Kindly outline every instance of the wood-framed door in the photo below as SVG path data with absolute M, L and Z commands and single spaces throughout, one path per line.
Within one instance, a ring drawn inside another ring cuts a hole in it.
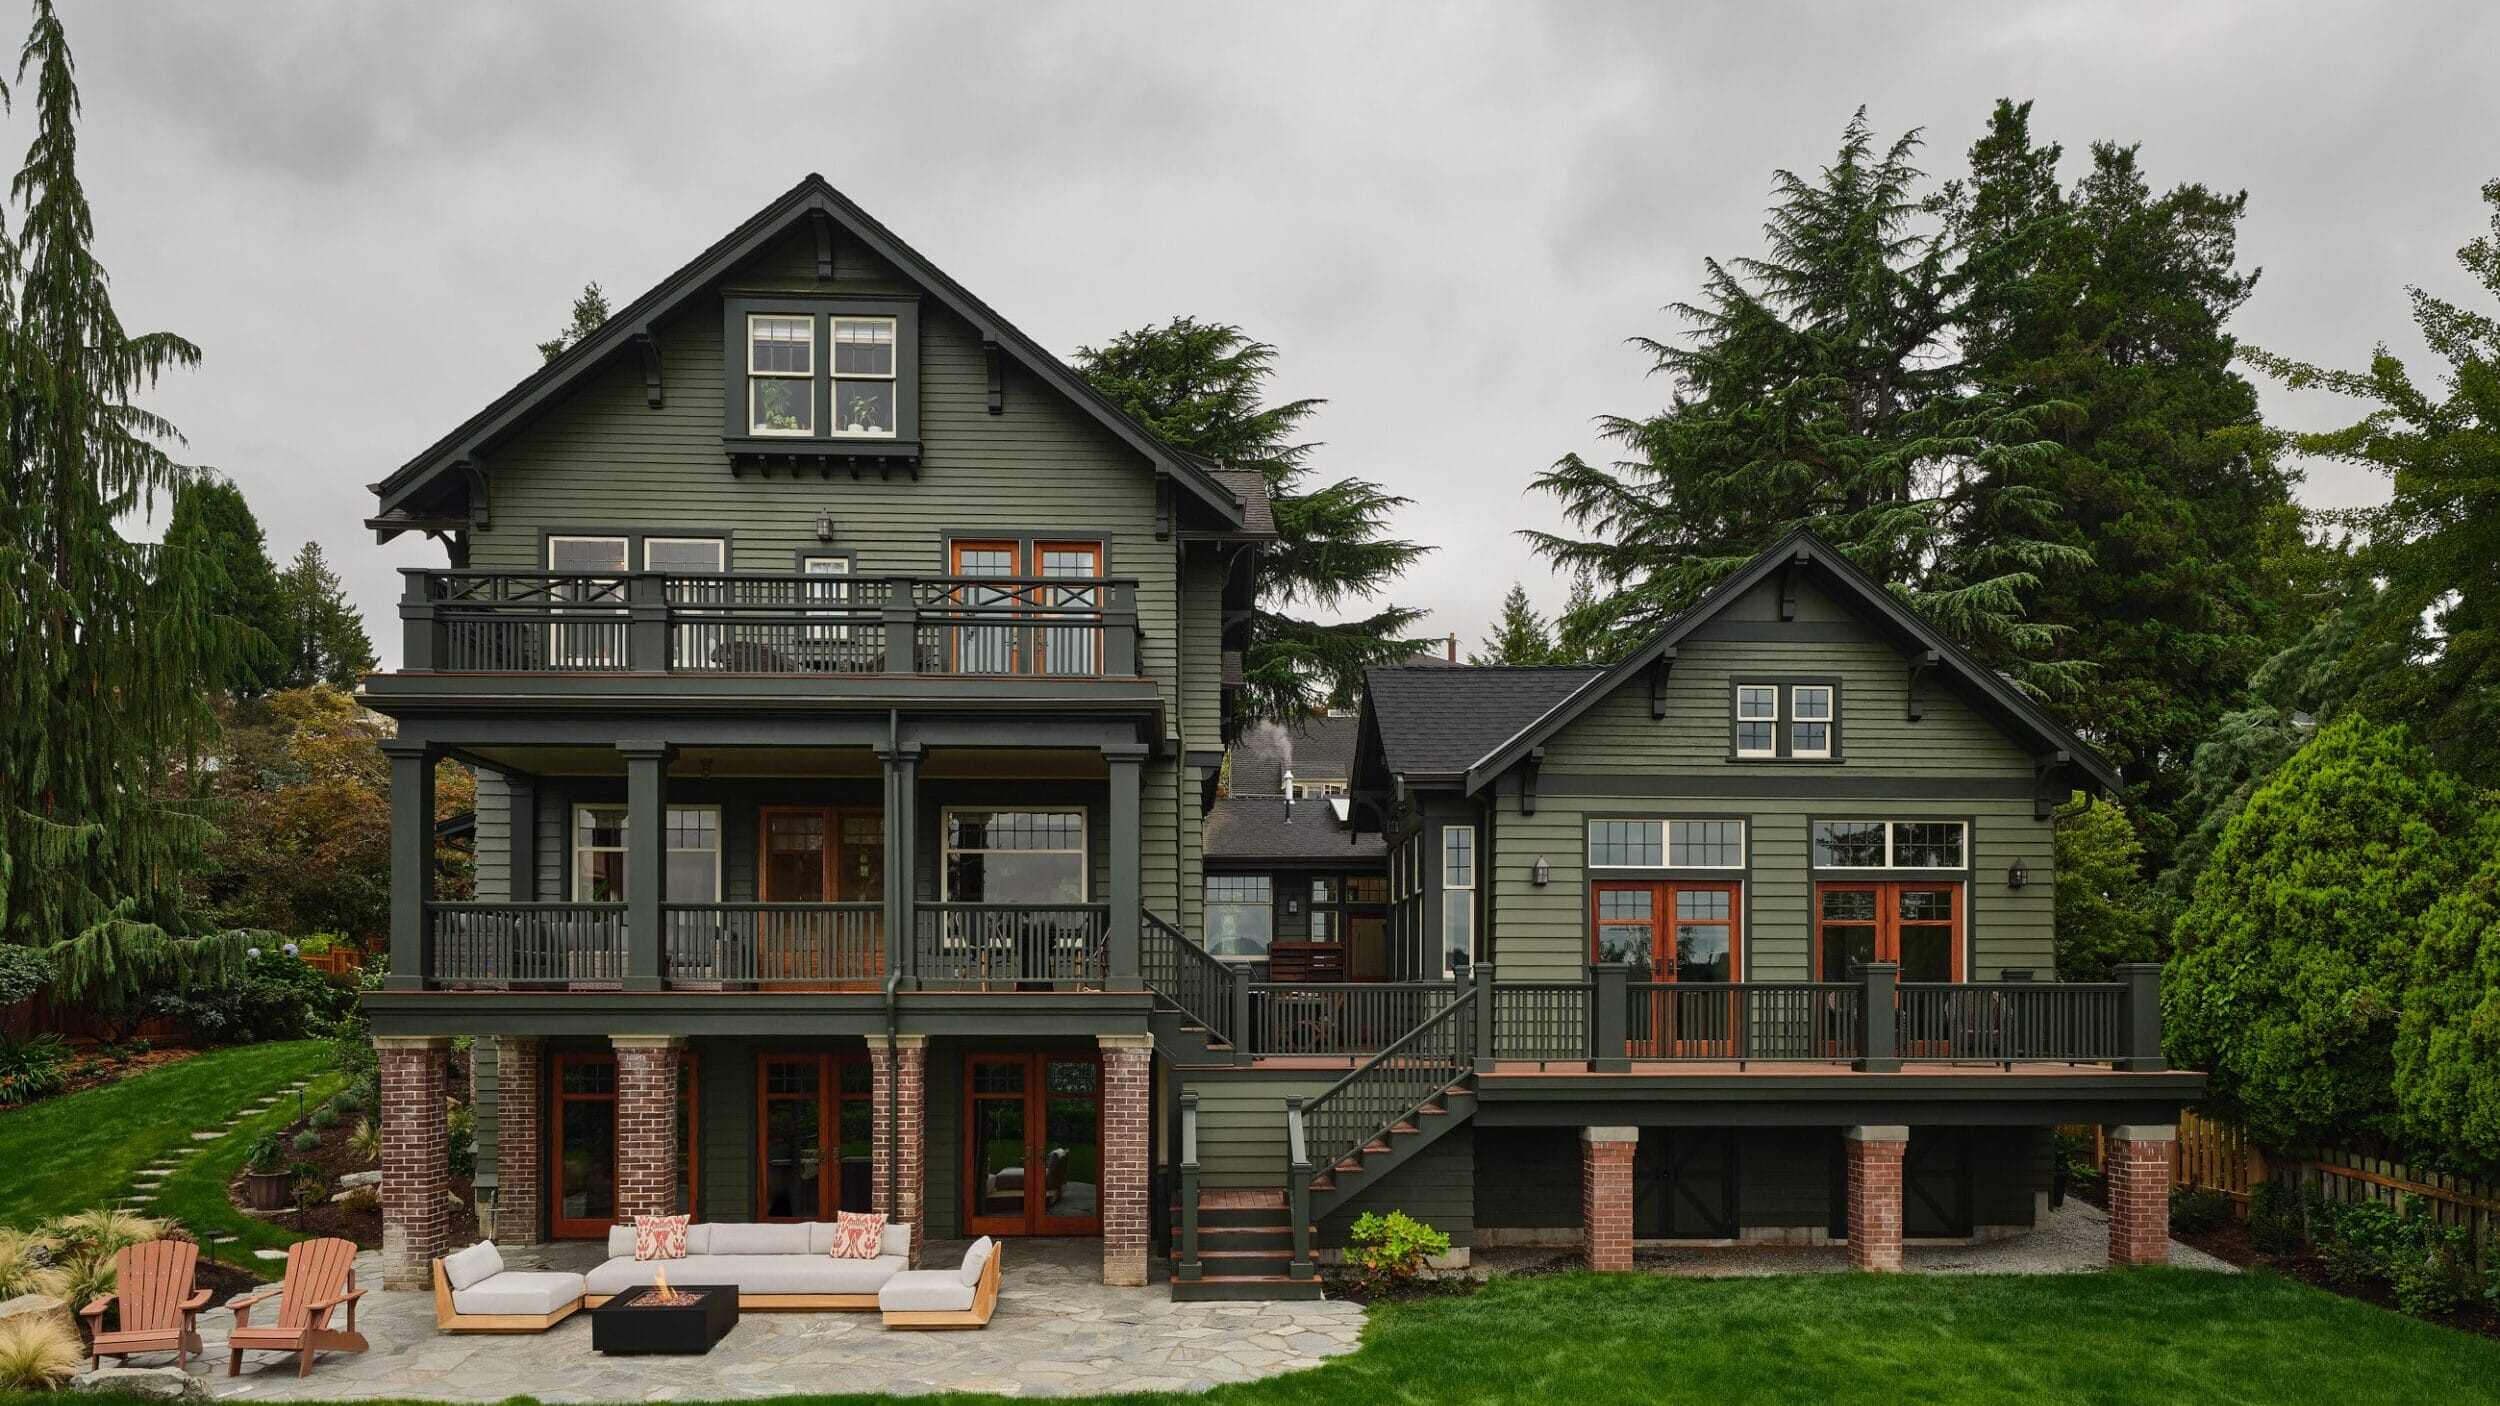
M 1102 673 L 1101 587 L 1091 584 L 1103 576 L 1105 552 L 1102 541 L 1069 539 L 965 538 L 949 542 L 949 571 L 956 577 L 1040 578 L 1046 584 L 1005 582 L 995 587 L 966 584 L 955 587 L 952 603 L 966 619 L 950 631 L 948 666 L 952 673 L 1094 677 Z M 1022 617 L 1013 623 L 978 624 L 983 612 Z
M 872 1072 L 865 1053 L 805 1052 L 761 1054 L 757 1064 L 757 1180 L 754 1218 L 759 1221 L 831 1221 L 839 1211 L 870 1211 L 873 1198 L 873 1149 Z
M 966 1058 L 964 1128 L 964 1210 L 967 1235 L 1085 1235 L 1101 1233 L 1101 1063 L 1098 1053 L 967 1054 Z
M 767 806 L 759 808 L 757 893 L 765 904 L 882 903 L 885 865 L 884 817 L 880 807 L 819 807 Z M 757 929 L 759 976 L 784 987 L 835 989 L 873 984 L 872 974 L 884 971 L 884 916 L 881 908 L 849 912 L 760 914 Z
M 1710 983 L 1691 992 L 1651 989 L 1636 993 L 1627 1028 L 1630 1057 L 1736 1057 L 1743 1016 L 1740 993 L 1711 988 L 1742 980 L 1742 888 L 1739 882 L 1722 880 L 1606 881 L 1592 885 L 1592 961 L 1626 963 L 1638 983 Z
M 1848 981 L 1851 965 L 1871 961 L 1897 962 L 1902 982 L 1957 982 L 1964 981 L 1963 884 L 1951 881 L 1829 881 L 1816 885 L 1816 977 L 1823 981 Z
M 547 1165 L 551 1238 L 600 1238 L 616 1223 L 617 1121 L 617 1063 L 612 1051 L 558 1052 L 551 1061 L 551 1153 Z M 693 1052 L 681 1052 L 678 1064 L 679 1210 L 692 1216 L 698 1211 L 700 1198 L 700 1069 Z

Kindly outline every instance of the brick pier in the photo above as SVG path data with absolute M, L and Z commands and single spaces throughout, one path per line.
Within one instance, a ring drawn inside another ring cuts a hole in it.
M 2108 1258 L 2112 1267 L 2167 1263 L 2169 1246 L 2169 1199 L 2172 1183 L 2176 1125 L 2118 1125 L 2107 1128 L 2104 1164 L 2109 1211 Z
M 382 1139 L 380 1196 L 383 1222 L 383 1288 L 424 1289 L 431 1285 L 430 1262 L 448 1251 L 448 1208 L 449 1180 L 445 1082 L 449 1039 L 437 1036 L 386 1036 L 374 1038 L 379 1067 Z
M 1153 1049 L 1151 1036 L 1105 1035 L 1099 1037 L 1103 1062 L 1103 1084 L 1100 1096 L 1104 1284 L 1114 1286 L 1145 1286 L 1151 1238 L 1151 1084 Z
M 1595 1126 L 1582 1129 L 1583 1193 L 1583 1254 L 1590 1270 L 1625 1273 L 1633 1268 L 1633 1242 L 1634 1168 L 1639 1132 L 1636 1127 Z
M 616 1102 L 616 1217 L 622 1224 L 639 1215 L 670 1215 L 678 1213 L 680 1036 L 613 1035 L 617 1063 Z
M 872 1211 L 888 1213 L 890 1221 L 913 1226 L 912 1253 L 916 1265 L 926 1233 L 923 1221 L 925 1186 L 925 1086 L 926 1036 L 897 1036 L 891 1066 L 884 1039 L 872 1036 L 867 1042 L 872 1072 Z
M 1909 1133 L 1906 1126 L 1865 1125 L 1845 1129 L 1846 1206 L 1849 1260 L 1852 1270 L 1895 1274 L 1903 1269 L 1903 1171 Z

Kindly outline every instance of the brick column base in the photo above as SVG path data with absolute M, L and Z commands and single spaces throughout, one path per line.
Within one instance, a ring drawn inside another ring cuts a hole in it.
M 1151 1242 L 1151 1086 L 1153 1053 L 1151 1036 L 1105 1036 L 1098 1037 L 1102 1049 L 1103 1079 L 1100 1096 L 1101 1142 L 1101 1204 L 1103 1219 L 1103 1279 L 1108 1286 L 1142 1287 L 1146 1284 Z
M 544 1043 L 537 1037 L 502 1036 L 495 1039 L 498 1075 L 496 1122 L 498 1177 L 495 1235 L 499 1243 L 510 1245 L 536 1244 L 546 1239 L 546 1169 L 543 1155 L 544 1123 Z
M 1903 1171 L 1909 1129 L 1901 1126 L 1858 1126 L 1845 1130 L 1847 1234 L 1851 1269 L 1895 1274 L 1903 1269 Z
M 1583 1183 L 1583 1254 L 1589 1269 L 1606 1272 L 1629 1272 L 1633 1267 L 1634 1166 L 1639 1135 L 1637 1127 L 1587 1127 L 1582 1130 Z
M 679 1037 L 618 1035 L 611 1037 L 617 1060 L 616 1105 L 616 1220 L 628 1224 L 637 1215 L 677 1215 L 679 1206 Z
M 2107 1128 L 2104 1156 L 2105 1183 L 2109 1207 L 2108 1260 L 2113 1267 L 2168 1263 L 2169 1254 L 2169 1197 L 2172 1184 L 2175 1125 L 2120 1125 Z
M 892 1222 L 913 1226 L 911 1242 L 912 1263 L 918 1264 L 926 1231 L 924 1220 L 925 1166 L 925 1036 L 897 1036 L 893 1067 L 889 1067 L 884 1039 L 874 1036 L 867 1041 L 872 1069 L 872 1206 L 864 1209 L 886 1213 Z
M 447 1037 L 376 1037 L 382 1137 L 380 1197 L 383 1223 L 383 1288 L 392 1290 L 429 1288 L 431 1284 L 430 1262 L 448 1252 L 448 1152 L 446 1106 Z

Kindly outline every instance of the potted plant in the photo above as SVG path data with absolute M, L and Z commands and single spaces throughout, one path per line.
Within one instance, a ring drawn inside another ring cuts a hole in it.
M 878 399 L 865 395 L 854 395 L 849 402 L 846 432 L 857 434 L 869 432 L 876 427 L 881 407 Z
M 257 1137 L 247 1148 L 247 1169 L 245 1175 L 245 1203 L 250 1209 L 268 1211 L 281 1210 L 290 1204 L 290 1184 L 292 1179 L 288 1146 L 280 1136 L 273 1132 Z

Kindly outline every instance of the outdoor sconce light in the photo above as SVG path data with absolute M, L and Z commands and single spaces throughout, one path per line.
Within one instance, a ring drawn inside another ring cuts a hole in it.
M 818 543 L 829 544 L 834 540 L 834 526 L 829 509 L 821 509 L 817 518 L 815 530 Z
M 2006 881 L 2008 889 L 2019 890 L 2026 886 L 2028 879 L 2027 867 L 2022 859 L 2018 858 L 2012 862 L 2007 872 Z
M 1298 915 L 1301 911 L 1301 900 L 1296 897 L 1289 896 L 1284 899 L 1284 912 L 1289 915 Z
M 1546 858 L 1541 857 L 1534 862 L 1532 870 L 1532 884 L 1537 887 L 1546 887 L 1551 881 L 1551 866 Z

